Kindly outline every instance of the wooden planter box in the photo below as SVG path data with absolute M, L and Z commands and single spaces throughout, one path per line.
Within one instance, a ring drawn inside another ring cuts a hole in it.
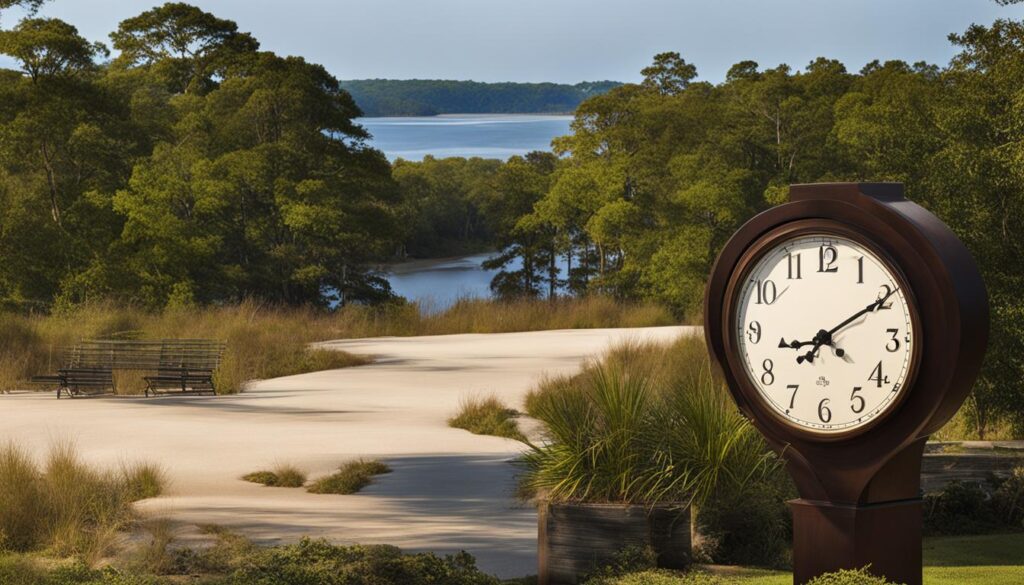
M 538 585 L 575 585 L 598 568 L 612 564 L 624 548 L 650 546 L 657 555 L 657 565 L 662 568 L 685 569 L 691 560 L 690 507 L 663 505 L 652 508 L 640 505 L 557 503 L 542 503 L 538 511 Z

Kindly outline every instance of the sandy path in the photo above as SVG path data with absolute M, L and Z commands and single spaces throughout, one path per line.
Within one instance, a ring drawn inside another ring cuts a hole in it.
M 389 543 L 411 551 L 426 550 L 448 553 L 464 549 L 476 555 L 481 568 L 504 577 L 535 573 L 536 513 L 513 500 L 514 468 L 508 463 L 523 447 L 514 441 L 476 435 L 447 427 L 445 422 L 466 395 L 495 393 L 517 408 L 525 394 L 543 373 L 575 372 L 582 360 L 624 339 L 672 339 L 687 330 L 681 326 L 637 329 L 572 330 L 500 334 L 365 339 L 328 342 L 325 346 L 377 356 L 377 362 L 369 366 L 300 375 L 257 382 L 241 395 L 214 397 L 106 398 L 56 401 L 52 394 L 23 393 L 0 397 L 0 441 L 12 439 L 39 453 L 55 440 L 72 437 L 85 458 L 100 463 L 144 460 L 163 464 L 172 480 L 170 495 L 141 503 L 147 513 L 164 514 L 186 524 L 213 523 L 235 528 L 262 542 L 293 541 L 304 535 L 326 537 L 341 543 Z M 301 489 L 268 488 L 237 480 L 240 475 L 281 462 L 294 463 L 314 477 L 331 472 L 339 463 L 361 455 L 384 458 L 394 470 L 356 496 L 310 495 Z

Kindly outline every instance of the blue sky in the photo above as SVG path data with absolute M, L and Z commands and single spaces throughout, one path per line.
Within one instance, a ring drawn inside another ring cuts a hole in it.
M 604 79 L 634 81 L 656 52 L 675 50 L 697 66 L 701 79 L 720 82 L 731 64 L 751 58 L 767 68 L 786 62 L 798 70 L 819 55 L 839 59 L 855 72 L 872 59 L 898 59 L 945 64 L 955 52 L 946 39 L 949 32 L 960 32 L 973 22 L 988 24 L 997 18 L 1024 18 L 1024 5 L 1001 7 L 989 0 L 521 0 L 500 2 L 493 0 L 193 0 L 194 4 L 219 16 L 232 19 L 260 40 L 263 47 L 281 54 L 297 54 L 324 65 L 338 78 L 437 78 L 488 81 L 545 81 L 568 82 Z M 154 0 L 50 0 L 41 13 L 71 21 L 87 39 L 104 41 L 120 20 L 155 6 Z M 3 13 L 2 26 L 11 26 L 19 16 L 14 10 Z M 0 57 L 2 67 L 12 63 Z

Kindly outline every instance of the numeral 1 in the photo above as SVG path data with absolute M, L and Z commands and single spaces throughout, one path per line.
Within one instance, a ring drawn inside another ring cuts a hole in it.
M 788 269 L 788 279 L 801 279 L 801 256 L 798 252 L 795 257 L 791 253 L 787 253 Z M 794 269 L 794 264 L 795 266 L 795 272 Z
M 858 263 L 858 277 L 857 284 L 864 284 L 864 257 L 860 256 L 857 261 Z

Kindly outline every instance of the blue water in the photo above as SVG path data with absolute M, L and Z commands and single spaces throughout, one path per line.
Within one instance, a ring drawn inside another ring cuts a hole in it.
M 572 116 L 496 114 L 478 115 L 449 115 L 430 117 L 364 117 L 356 120 L 372 134 L 371 145 L 383 151 L 390 161 L 399 158 L 417 161 L 429 154 L 437 158 L 452 157 L 475 157 L 503 159 L 537 150 L 550 150 L 551 139 L 568 134 Z
M 452 258 L 421 260 L 393 264 L 387 267 L 388 279 L 395 293 L 417 303 L 428 312 L 443 311 L 461 298 L 488 298 L 492 295 L 489 286 L 492 278 L 497 274 L 498 270 L 486 270 L 480 265 L 491 255 L 486 253 Z M 565 276 L 567 265 L 564 257 L 559 257 L 558 262 L 561 278 Z M 521 261 L 517 258 L 505 269 L 514 271 L 521 268 Z
M 436 157 L 477 157 L 503 159 L 537 150 L 550 150 L 550 142 L 555 137 L 569 134 L 572 116 L 504 115 L 451 115 L 432 117 L 403 117 L 361 118 L 356 120 L 372 134 L 371 144 L 384 152 L 388 159 L 422 160 L 427 154 Z M 387 267 L 388 279 L 395 292 L 431 311 L 443 310 L 461 298 L 485 298 L 491 296 L 489 285 L 497 271 L 483 269 L 481 264 L 490 254 L 478 254 L 456 258 L 424 260 L 394 264 Z M 507 268 L 514 271 L 520 267 L 516 262 Z M 564 278 L 565 265 L 562 259 L 559 263 Z

